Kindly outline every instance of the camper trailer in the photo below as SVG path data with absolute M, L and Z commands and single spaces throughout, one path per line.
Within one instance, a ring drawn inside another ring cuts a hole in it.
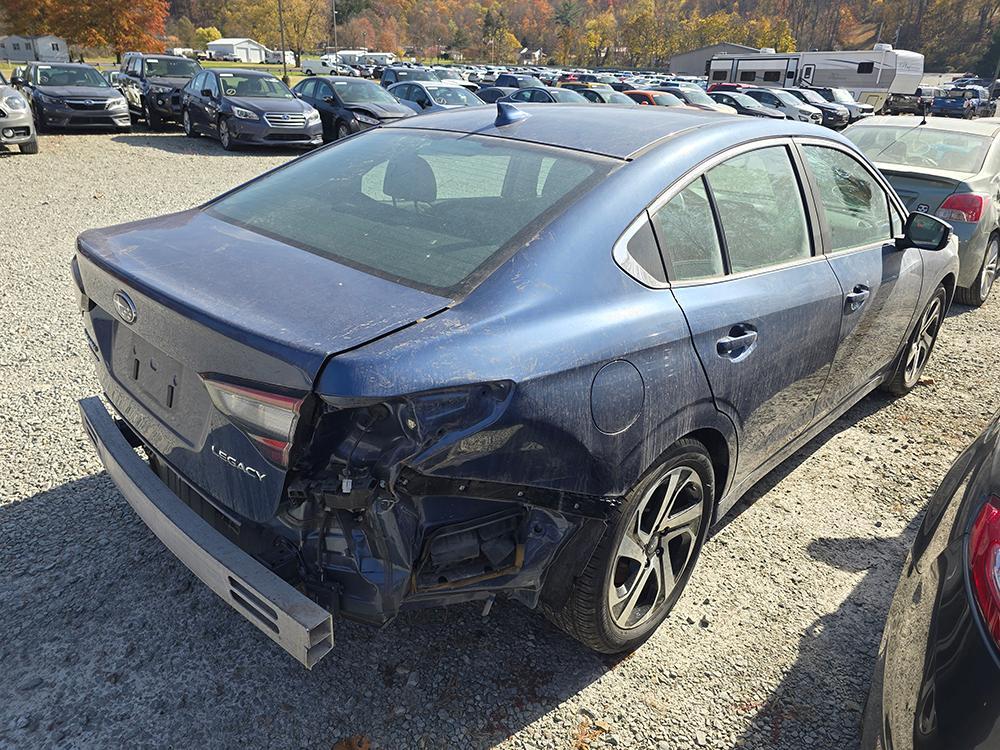
M 715 55 L 709 63 L 709 84 L 726 82 L 759 86 L 784 87 L 831 87 L 848 89 L 858 102 L 872 105 L 877 112 L 882 107 L 890 93 L 913 94 L 921 83 L 924 58 L 921 54 L 903 50 L 895 50 L 889 44 L 876 44 L 872 50 L 777 53 L 772 49 L 765 49 L 757 53 Z

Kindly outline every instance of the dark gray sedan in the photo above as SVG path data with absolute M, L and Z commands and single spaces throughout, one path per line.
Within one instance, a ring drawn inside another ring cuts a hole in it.
M 941 118 L 902 120 L 898 118 L 880 116 L 865 119 L 844 132 L 884 173 L 910 210 L 937 215 L 950 223 L 960 241 L 959 251 L 961 262 L 956 300 L 977 307 L 983 304 L 989 295 L 996 277 L 1000 252 L 1000 145 L 1000 121 L 982 119 L 977 121 L 948 120 Z
M 40 133 L 48 128 L 73 129 L 109 129 L 128 130 L 132 127 L 127 104 L 123 95 L 115 88 L 92 66 L 84 64 L 56 63 L 29 63 L 22 74 L 11 79 L 15 86 L 19 87 L 30 103 L 36 128 Z
M 226 150 L 232 150 L 241 145 L 315 147 L 323 142 L 321 117 L 316 109 L 295 96 L 287 86 L 270 73 L 239 69 L 213 69 L 200 72 L 185 88 L 182 104 L 182 124 L 188 137 L 206 135 L 217 138 Z

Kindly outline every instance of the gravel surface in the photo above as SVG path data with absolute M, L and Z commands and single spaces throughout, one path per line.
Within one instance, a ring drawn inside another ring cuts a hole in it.
M 196 581 L 138 520 L 103 472 L 80 428 L 76 399 L 98 392 L 84 341 L 68 271 L 78 232 L 189 207 L 290 158 L 291 153 L 223 153 L 217 144 L 169 134 L 43 136 L 40 156 L 0 155 L 0 184 L 8 215 L 0 261 L 0 305 L 5 318 L 0 343 L 0 665 L 0 748 L 61 747 L 351 747 L 343 740 L 361 735 L 375 748 L 790 748 L 849 748 L 857 746 L 857 727 L 890 596 L 926 499 L 959 451 L 977 434 L 1000 399 L 997 296 L 981 311 L 953 310 L 921 386 L 903 400 L 869 397 L 763 481 L 714 534 L 676 611 L 645 646 L 620 662 L 591 654 L 519 604 L 498 601 L 488 619 L 473 605 L 406 614 L 380 631 L 338 621 L 335 650 L 310 674 Z

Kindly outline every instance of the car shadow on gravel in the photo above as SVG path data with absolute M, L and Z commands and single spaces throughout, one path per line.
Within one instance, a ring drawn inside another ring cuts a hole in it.
M 242 146 L 233 151 L 226 151 L 218 141 L 207 137 L 189 138 L 182 131 L 149 133 L 136 132 L 112 136 L 112 141 L 135 147 L 147 149 L 152 148 L 172 154 L 186 155 L 241 156 L 295 156 L 305 154 L 308 150 L 283 147 L 258 147 Z
M 481 603 L 410 612 L 381 629 L 336 620 L 336 649 L 310 673 L 200 584 L 141 523 L 103 472 L 0 506 L 0 660 L 5 673 L 0 685 L 0 747 L 102 746 L 163 747 L 331 747 L 337 740 L 358 735 L 372 739 L 372 748 L 489 748 L 556 708 L 613 667 L 520 605 L 498 601 L 489 617 L 481 617 Z M 551 744 L 566 744 L 574 728 L 567 719 L 564 736 Z

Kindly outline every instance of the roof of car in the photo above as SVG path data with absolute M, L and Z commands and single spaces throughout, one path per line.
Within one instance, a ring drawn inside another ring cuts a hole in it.
M 531 116 L 510 125 L 496 127 L 497 109 L 494 105 L 477 106 L 424 115 L 387 126 L 417 128 L 488 135 L 560 147 L 625 159 L 663 139 L 694 128 L 734 122 L 733 116 L 711 111 L 658 107 L 621 107 L 615 106 L 595 107 L 591 104 L 564 104 L 558 107 L 545 104 L 517 103 L 516 108 Z
M 233 68 L 211 68 L 206 70 L 220 74 L 226 73 L 233 74 L 238 74 L 246 76 L 268 77 L 277 78 L 272 73 L 265 71 L 249 69 Z
M 929 129 L 940 130 L 957 131 L 995 137 L 1000 133 L 1000 118 L 981 118 L 973 120 L 928 117 L 925 124 L 920 124 L 921 121 L 915 118 L 902 118 L 894 116 L 875 116 L 866 118 L 854 126 L 887 126 L 904 127 L 908 125 Z

